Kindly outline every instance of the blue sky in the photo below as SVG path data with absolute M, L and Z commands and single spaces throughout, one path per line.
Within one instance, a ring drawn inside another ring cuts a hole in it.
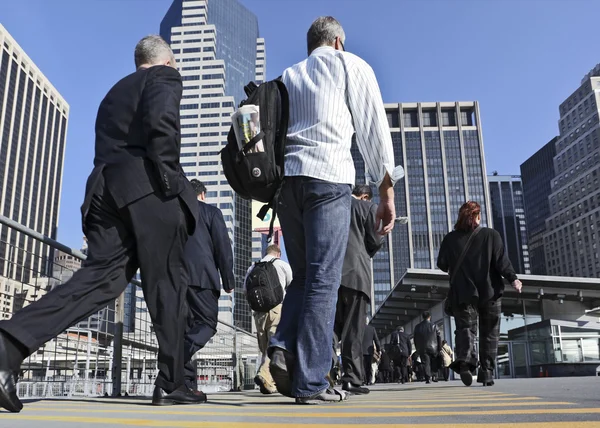
M 557 134 L 558 106 L 579 84 L 581 79 L 600 59 L 597 31 L 600 2 L 592 0 L 475 0 L 471 1 L 435 0 L 240 0 L 258 16 L 261 35 L 266 38 L 268 78 L 277 77 L 284 68 L 303 59 L 306 53 L 305 34 L 312 20 L 320 15 L 333 15 L 339 19 L 346 31 L 346 49 L 366 59 L 375 70 L 385 102 L 396 102 L 476 100 L 480 102 L 488 173 L 494 170 L 504 174 L 519 174 L 519 164 Z M 133 46 L 144 35 L 158 32 L 160 22 L 172 0 L 4 0 L 0 9 L 0 21 L 71 105 L 58 238 L 67 245 L 79 247 L 82 240 L 79 209 L 83 196 L 85 181 L 92 167 L 95 117 L 98 105 L 108 89 L 123 76 L 133 71 Z

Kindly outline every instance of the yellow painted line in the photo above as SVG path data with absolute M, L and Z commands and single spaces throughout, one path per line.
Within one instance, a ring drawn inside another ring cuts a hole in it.
M 600 408 L 522 409 L 482 410 L 460 411 L 436 411 L 410 412 L 381 412 L 377 414 L 370 412 L 346 412 L 343 405 L 325 405 L 332 410 L 339 411 L 309 413 L 301 410 L 301 408 L 314 409 L 314 406 L 297 406 L 298 412 L 249 412 L 245 411 L 239 415 L 245 417 L 268 418 L 278 417 L 285 418 L 364 418 L 413 417 L 463 416 L 498 415 L 521 415 L 544 414 L 600 414 Z M 224 409 L 224 413 L 211 411 L 206 412 L 165 410 L 154 411 L 149 409 L 136 411 L 132 410 L 110 411 L 121 414 L 136 414 L 141 413 L 159 415 L 202 416 L 209 416 L 226 417 L 235 415 L 228 413 L 229 409 Z M 72 413 L 105 413 L 110 410 L 70 409 L 35 409 L 46 411 L 68 411 Z M 346 409 L 353 408 L 347 405 Z
M 341 404 L 344 408 L 363 409 L 417 409 L 440 408 L 455 408 L 457 403 L 447 403 L 413 404 L 409 405 L 403 404 L 362 404 L 362 402 L 349 402 L 328 406 L 327 410 L 335 408 L 339 409 Z M 122 407 L 102 407 L 101 409 L 63 408 L 58 409 L 51 407 L 36 407 L 34 411 L 65 412 L 77 413 L 81 412 L 94 413 L 104 413 L 108 412 L 117 413 L 149 413 L 162 414 L 164 410 L 154 407 L 149 409 L 139 410 L 139 405 L 135 407 L 131 406 L 126 409 Z M 569 402 L 519 401 L 508 402 L 476 403 L 472 404 L 462 402 L 461 407 L 513 407 L 536 406 L 564 406 L 575 405 L 575 403 Z M 264 410 L 280 409 L 287 404 L 281 404 L 277 405 L 225 406 L 213 405 L 209 405 L 193 406 L 193 409 L 219 409 L 224 411 L 218 414 L 226 415 L 233 411 L 239 411 L 247 414 L 248 408 Z M 310 406 L 299 406 L 289 403 L 294 406 L 294 411 L 302 411 L 312 409 Z M 270 413 L 264 413 L 265 416 L 273 415 Z M 206 412 L 202 412 L 202 414 L 211 414 Z M 191 412 L 184 412 L 187 414 Z
M 122 425 L 127 426 L 165 427 L 182 428 L 272 428 L 281 427 L 281 423 L 231 422 L 191 421 L 176 421 L 141 419 L 96 418 L 90 417 L 44 417 L 10 414 L 1 414 L 0 419 L 5 420 L 12 420 L 48 422 L 66 422 L 82 424 L 99 424 L 106 426 Z M 461 424 L 418 424 L 418 428 L 598 428 L 598 422 L 586 421 L 588 422 L 555 422 L 533 423 L 493 423 L 481 424 L 477 423 Z M 353 425 L 341 424 L 304 424 L 286 423 L 285 428 L 330 428 L 334 426 L 347 427 Z M 388 424 L 368 424 L 369 428 L 414 428 L 415 424 L 401 424 L 392 423 Z

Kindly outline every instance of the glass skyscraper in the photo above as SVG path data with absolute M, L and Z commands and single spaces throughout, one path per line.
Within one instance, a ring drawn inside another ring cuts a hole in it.
M 560 135 L 555 144 L 554 168 L 555 176 L 551 182 L 551 193 L 549 197 L 550 214 L 546 222 L 546 232 L 544 236 L 544 245 L 548 275 L 588 277 L 600 278 L 600 251 L 598 247 L 598 234 L 600 224 L 600 63 L 595 68 L 583 78 L 580 85 L 559 107 L 560 117 L 559 123 Z
M 69 111 L 69 105 L 1 24 L 0 27 L 0 214 L 56 240 L 60 201 L 61 186 Z M 34 278 L 44 277 L 52 273 L 50 250 L 43 244 L 8 227 L 0 227 L 0 275 L 27 284 Z
M 207 201 L 221 209 L 233 243 L 236 286 L 233 303 L 230 294 L 221 296 L 219 317 L 224 322 L 233 322 L 238 326 L 250 331 L 252 327 L 252 315 L 242 290 L 245 274 L 252 261 L 253 246 L 260 246 L 260 241 L 252 239 L 250 202 L 237 197 L 227 182 L 222 170 L 219 152 L 226 143 L 228 131 L 231 124 L 230 117 L 239 103 L 246 98 L 243 88 L 249 81 L 264 81 L 266 58 L 264 40 L 259 37 L 258 22 L 256 16 L 236 0 L 174 0 L 160 26 L 161 36 L 171 43 L 184 83 L 181 111 L 182 145 L 181 163 L 188 178 L 197 178 L 205 183 L 208 189 Z
M 535 275 L 547 275 L 546 262 L 543 237 L 546 230 L 546 220 L 550 214 L 549 196 L 551 192 L 551 183 L 555 176 L 553 159 L 556 154 L 556 142 L 559 137 L 555 137 L 520 166 L 523 189 L 523 197 L 525 205 L 525 215 L 528 238 L 528 244 L 531 269 L 531 273 Z
M 435 269 L 437 256 L 442 239 L 452 228 L 461 205 L 468 200 L 476 200 L 482 206 L 482 224 L 487 225 L 491 216 L 478 106 L 478 102 L 458 102 L 454 103 L 417 103 L 385 104 L 393 142 L 395 163 L 404 167 L 406 176 L 395 186 L 396 217 L 408 217 L 408 223 L 403 225 L 398 223 L 373 261 L 375 303 L 376 307 L 383 301 L 408 268 Z M 357 175 L 356 183 L 364 183 L 368 174 L 358 151 L 354 146 L 353 153 Z
M 519 176 L 505 176 L 494 174 L 488 177 L 494 229 L 498 231 L 502 237 L 505 249 L 516 272 L 520 274 L 531 274 L 531 267 L 529 258 L 528 239 L 525 216 L 525 207 L 523 191 L 523 187 Z

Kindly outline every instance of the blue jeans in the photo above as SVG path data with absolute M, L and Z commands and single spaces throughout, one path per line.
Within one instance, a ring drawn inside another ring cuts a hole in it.
M 332 350 L 331 346 L 338 291 L 347 244 L 350 224 L 351 200 L 351 187 L 346 184 L 337 184 L 307 177 L 286 177 L 282 190 L 277 213 L 279 217 L 285 242 L 285 248 L 293 273 L 293 280 L 287 289 L 282 309 L 281 319 L 276 332 L 270 342 L 270 346 L 285 349 L 296 356 L 296 366 L 293 375 L 294 382 L 292 392 L 295 397 L 307 397 L 327 390 L 328 383 L 325 377 L 331 367 Z

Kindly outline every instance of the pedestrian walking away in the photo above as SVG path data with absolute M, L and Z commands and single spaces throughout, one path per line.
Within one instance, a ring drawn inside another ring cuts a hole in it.
M 492 228 L 480 227 L 481 217 L 481 208 L 477 202 L 469 201 L 460 208 L 458 219 L 453 231 L 443 238 L 436 265 L 442 270 L 450 273 L 450 289 L 448 297 L 449 309 L 456 321 L 455 360 L 449 367 L 459 375 L 464 384 L 470 386 L 473 380 L 473 374 L 479 364 L 477 381 L 485 386 L 492 386 L 497 355 L 501 316 L 501 300 L 504 289 L 504 276 L 520 294 L 522 286 L 505 251 L 500 234 Z M 478 322 L 479 324 L 479 359 L 475 349 Z
M 453 356 L 453 352 L 446 340 L 442 340 L 442 346 L 440 354 L 441 356 L 441 362 L 443 371 L 444 381 L 449 381 L 449 376 L 450 369 L 449 367 L 452 362 Z
M 97 114 L 94 167 L 88 179 L 82 210 L 83 231 L 88 241 L 88 258 L 69 281 L 57 287 L 39 300 L 15 313 L 11 319 L 0 322 L 0 406 L 12 412 L 20 412 L 22 405 L 16 394 L 16 378 L 22 361 L 46 342 L 76 323 L 106 306 L 123 292 L 139 267 L 146 302 L 158 342 L 158 373 L 153 404 L 197 403 L 203 401 L 185 386 L 183 345 L 187 312 L 183 253 L 188 234 L 193 233 L 198 213 L 195 195 L 179 164 L 180 146 L 179 106 L 182 94 L 182 80 L 169 45 L 159 36 L 147 36 L 136 45 L 134 57 L 137 70 L 114 85 L 102 101 Z
M 307 34 L 308 58 L 285 70 L 281 76 L 289 94 L 289 118 L 284 160 L 285 175 L 277 210 L 286 244 L 286 251 L 293 273 L 293 280 L 285 295 L 280 323 L 270 342 L 270 370 L 278 391 L 286 396 L 295 397 L 298 404 L 313 404 L 340 401 L 348 397 L 346 393 L 331 388 L 326 378 L 331 366 L 331 347 L 336 305 L 350 228 L 351 206 L 351 189 L 354 184 L 355 172 L 351 151 L 352 137 L 356 133 L 356 141 L 374 185 L 379 188 L 379 203 L 376 215 L 376 228 L 381 235 L 388 234 L 394 226 L 395 212 L 393 186 L 395 181 L 393 148 L 385 110 L 375 76 L 370 66 L 357 56 L 345 51 L 345 34 L 339 22 L 331 17 L 320 17 L 313 22 Z
M 438 382 L 437 375 L 439 364 L 439 353 L 442 346 L 441 335 L 437 325 L 431 322 L 431 314 L 425 311 L 422 316 L 423 321 L 416 326 L 414 330 L 414 337 L 415 347 L 420 357 L 423 367 L 426 384 L 431 382 L 429 381 Z
M 335 334 L 341 338 L 342 371 L 342 389 L 357 394 L 364 394 L 369 393 L 369 389 L 361 386 L 363 382 L 364 372 L 362 339 L 365 331 L 365 321 L 369 308 L 372 288 L 371 269 L 371 259 L 383 244 L 383 239 L 375 229 L 377 205 L 370 202 L 372 198 L 372 191 L 369 185 L 357 185 L 353 190 L 351 208 L 351 219 L 348 243 L 343 265 L 341 285 L 339 289 L 334 328 Z
M 369 325 L 369 320 L 367 317 L 362 342 L 362 346 L 364 366 L 364 383 L 368 385 L 372 384 L 373 368 L 372 366 L 374 354 L 381 349 L 381 345 L 375 329 L 373 326 Z
M 403 384 L 409 380 L 408 373 L 408 360 L 412 352 L 412 347 L 409 335 L 405 333 L 403 327 L 399 326 L 396 331 L 392 335 L 390 349 L 394 364 L 395 375 L 397 376 L 399 382 Z
M 274 382 L 269 369 L 270 360 L 267 354 L 268 345 L 271 338 L 275 332 L 280 321 L 282 304 L 278 303 L 275 307 L 267 311 L 253 311 L 259 348 L 261 355 L 261 363 L 257 374 L 254 380 L 263 394 L 271 394 L 277 392 Z M 283 294 L 291 282 L 293 277 L 290 265 L 281 259 L 281 250 L 279 245 L 268 245 L 265 256 L 259 261 L 264 264 L 271 264 L 275 270 L 277 285 L 282 288 Z M 244 285 L 244 290 L 246 291 L 249 273 L 250 274 L 257 265 L 253 265 L 248 269 Z
M 188 285 L 187 298 L 190 314 L 184 340 L 185 344 L 185 381 L 187 386 L 206 401 L 206 395 L 198 390 L 196 366 L 192 360 L 193 356 L 207 344 L 217 331 L 218 315 L 218 305 L 221 287 L 226 293 L 231 293 L 236 285 L 233 272 L 233 252 L 227 229 L 222 212 L 218 208 L 206 203 L 206 185 L 194 178 L 191 183 L 197 196 L 198 216 L 195 232 L 188 241 L 185 248 L 186 274 L 186 281 Z

